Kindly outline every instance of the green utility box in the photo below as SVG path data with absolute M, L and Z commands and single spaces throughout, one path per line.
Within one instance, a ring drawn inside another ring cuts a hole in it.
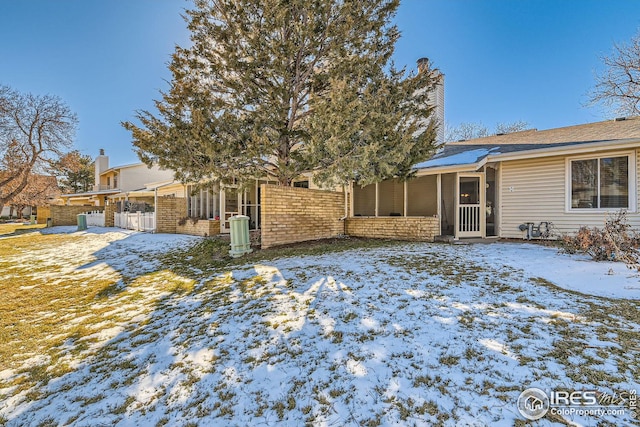
M 30 223 L 31 225 L 35 225 L 37 221 L 36 220 L 36 215 L 30 215 Z
M 250 247 L 249 226 L 249 216 L 238 215 L 229 218 L 230 226 L 230 236 L 231 244 L 230 257 L 236 258 L 253 251 Z
M 78 231 L 87 230 L 87 223 L 86 214 L 78 214 L 77 217 L 77 229 Z

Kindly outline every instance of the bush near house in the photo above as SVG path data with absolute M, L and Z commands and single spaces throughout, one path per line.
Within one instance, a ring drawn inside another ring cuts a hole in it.
M 640 255 L 638 248 L 640 241 L 640 234 L 629 225 L 627 220 L 626 211 L 622 210 L 608 215 L 603 228 L 593 227 L 581 227 L 575 235 L 566 235 L 562 236 L 563 251 L 571 254 L 576 253 L 584 253 L 590 256 L 594 261 L 617 261 L 624 262 L 628 268 L 640 271 Z

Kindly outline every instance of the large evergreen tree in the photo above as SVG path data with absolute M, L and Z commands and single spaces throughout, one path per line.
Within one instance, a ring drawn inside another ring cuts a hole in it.
M 70 193 L 85 192 L 89 191 L 93 188 L 95 172 L 94 162 L 90 155 L 82 155 L 79 151 L 75 150 L 60 157 L 60 159 L 52 163 L 51 169 L 59 179 L 59 183 L 63 191 Z
M 407 76 L 393 67 L 390 60 L 399 32 L 391 22 L 398 6 L 398 0 L 195 0 L 195 9 L 187 11 L 188 28 L 191 32 L 191 47 L 176 47 L 170 67 L 173 77 L 170 88 L 156 104 L 158 115 L 143 110 L 136 113 L 141 126 L 128 122 L 122 124 L 131 131 L 140 158 L 147 163 L 156 162 L 177 172 L 177 178 L 187 181 L 215 178 L 229 180 L 269 175 L 287 186 L 304 171 L 313 170 L 326 182 L 345 182 L 352 179 L 365 183 L 391 176 L 408 174 L 412 163 L 422 160 L 432 152 L 435 137 L 434 124 L 428 120 L 431 109 L 426 106 L 427 90 L 432 84 L 429 71 Z

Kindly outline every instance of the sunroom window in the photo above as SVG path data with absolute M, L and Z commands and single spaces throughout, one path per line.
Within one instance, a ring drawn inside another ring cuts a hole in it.
M 209 187 L 205 187 L 201 188 L 193 185 L 187 185 L 187 215 L 192 218 L 211 219 L 219 218 L 219 210 L 218 206 L 219 194 L 219 186 L 216 184 Z
M 629 200 L 629 156 L 620 156 L 618 157 L 604 157 L 571 161 L 571 209 L 618 209 L 630 207 Z

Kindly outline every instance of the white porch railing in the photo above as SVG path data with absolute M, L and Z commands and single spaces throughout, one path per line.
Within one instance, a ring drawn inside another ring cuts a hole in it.
M 481 229 L 480 218 L 480 205 L 476 204 L 460 204 L 459 207 L 459 233 L 480 233 Z
M 104 227 L 105 225 L 105 213 L 100 211 L 93 211 L 85 213 L 87 226 L 95 226 Z
M 154 231 L 156 227 L 155 212 L 149 212 L 145 213 L 137 211 L 139 212 L 134 212 L 114 213 L 114 223 L 115 227 L 140 231 Z

